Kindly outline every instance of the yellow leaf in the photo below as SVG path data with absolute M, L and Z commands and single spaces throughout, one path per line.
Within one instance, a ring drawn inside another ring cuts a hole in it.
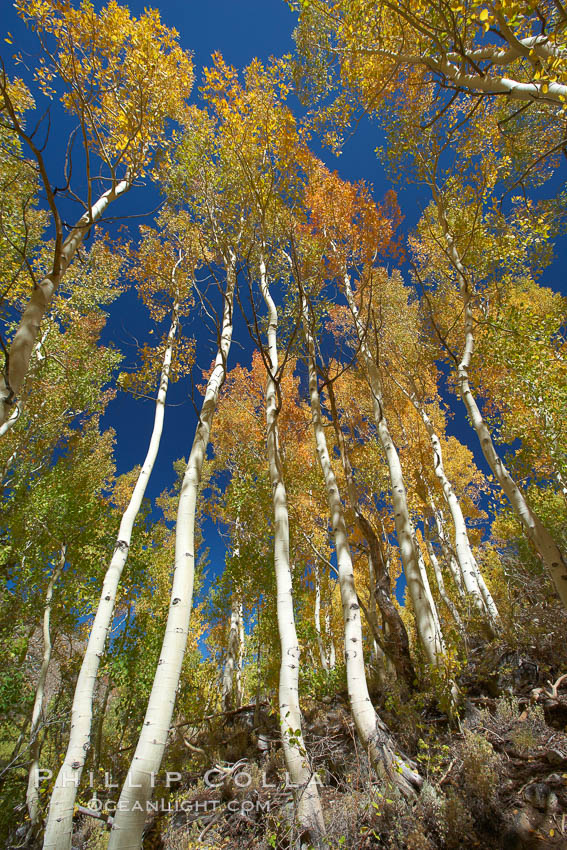
M 488 18 L 489 14 L 487 9 L 483 9 L 480 13 L 479 19 L 483 22 L 488 20 Z
M 9 44 L 13 44 L 11 33 L 8 33 L 6 39 L 5 37 L 5 41 Z

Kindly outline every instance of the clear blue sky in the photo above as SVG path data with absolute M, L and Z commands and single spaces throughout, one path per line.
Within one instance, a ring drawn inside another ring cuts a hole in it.
M 194 54 L 197 84 L 213 52 L 220 51 L 228 62 L 242 69 L 255 56 L 265 60 L 270 56 L 293 52 L 292 33 L 296 19 L 283 0 L 210 0 L 206 3 L 183 0 L 161 0 L 157 4 L 164 23 L 179 30 L 181 46 Z M 160 457 L 147 494 L 154 497 L 173 481 L 172 462 L 189 451 L 195 424 L 193 406 L 187 401 L 188 385 L 184 382 L 171 388 Z M 117 458 L 119 471 L 124 472 L 143 460 L 151 427 L 153 407 L 150 401 L 143 404 L 122 396 L 110 406 L 105 422 L 117 430 Z M 364 179 L 375 186 L 375 195 L 379 199 L 389 187 L 373 150 L 382 142 L 378 128 L 369 122 L 363 122 L 356 133 L 348 142 L 341 158 L 337 160 L 328 152 L 322 153 L 330 168 L 337 168 L 342 177 L 353 180 Z M 132 338 L 142 336 L 147 326 L 144 310 L 132 292 L 117 303 L 117 318 L 113 318 L 106 336 L 130 355 L 134 351 Z M 3 29 L 13 34 L 16 48 L 32 53 L 37 49 L 35 37 L 27 32 L 6 0 L 3 0 Z M 406 188 L 399 194 L 406 228 L 414 225 L 428 200 L 412 188 Z M 54 123 L 49 148 L 49 162 L 54 171 L 53 183 L 62 178 L 62 150 L 66 140 L 66 127 Z M 154 208 L 159 199 L 155 191 L 148 189 L 121 201 L 121 210 L 139 213 Z M 474 450 L 479 465 L 484 466 L 474 437 L 455 404 L 457 414 L 451 425 L 454 432 Z M 198 364 L 205 369 L 211 361 L 215 345 L 202 330 L 198 342 Z M 545 278 L 556 289 L 566 291 L 561 269 L 566 265 L 567 253 L 563 248 L 554 271 Z M 211 547 L 213 560 L 221 561 L 223 553 L 221 541 L 206 540 Z M 133 0 L 127 4 L 134 15 L 140 15 L 149 3 Z M 232 361 L 247 359 L 247 355 L 233 346 Z M 246 331 L 236 333 L 236 340 L 246 340 Z M 11 49 L 2 42 L 2 52 L 6 57 Z M 99 0 L 94 0 L 95 9 L 104 6 Z
M 160 11 L 163 22 L 179 32 L 181 45 L 194 55 L 196 82 L 193 94 L 196 101 L 203 68 L 209 64 L 212 52 L 220 51 L 228 62 L 241 69 L 256 56 L 263 60 L 292 52 L 295 17 L 283 0 L 210 0 L 208 4 L 179 0 L 161 0 L 156 5 Z M 164 433 L 160 455 L 147 492 L 153 498 L 173 481 L 172 461 L 188 453 L 195 420 L 192 403 L 187 401 L 188 383 L 182 382 L 170 388 Z M 124 472 L 143 460 L 153 415 L 153 403 L 140 404 L 122 394 L 109 408 L 104 422 L 117 430 L 117 459 L 119 471 Z M 368 124 L 348 142 L 343 156 L 337 159 L 327 151 L 318 151 L 332 168 L 338 168 L 343 177 L 354 180 L 363 179 L 374 184 L 377 197 L 381 197 L 389 187 L 373 151 L 378 143 L 377 128 Z M 120 347 L 129 358 L 135 351 L 134 338 L 143 337 L 148 328 L 145 310 L 133 292 L 117 301 L 105 338 Z M 3 28 L 14 37 L 14 49 L 0 41 L 2 54 L 7 58 L 15 48 L 28 55 L 30 69 L 38 49 L 36 38 L 19 20 L 12 5 L 6 4 Z M 54 122 L 46 154 L 53 185 L 63 185 L 63 151 L 71 124 Z M 112 210 L 112 215 L 150 211 L 160 202 L 159 196 L 151 187 L 145 190 L 137 190 L 119 201 Z M 207 334 L 200 331 L 198 364 L 206 369 L 213 358 L 216 345 Z M 136 17 L 151 3 L 133 0 L 126 4 Z M 247 332 L 237 331 L 235 337 L 249 349 Z M 231 359 L 247 359 L 247 355 L 235 345 Z M 104 7 L 102 0 L 94 0 L 95 9 Z M 59 105 L 54 103 L 53 112 L 61 117 Z M 138 221 L 129 222 L 135 236 Z M 22 65 L 16 72 L 22 74 Z

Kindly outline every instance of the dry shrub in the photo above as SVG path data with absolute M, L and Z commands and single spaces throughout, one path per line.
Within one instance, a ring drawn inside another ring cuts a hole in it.
M 466 729 L 464 729 L 464 737 L 459 748 L 462 761 L 462 788 L 465 795 L 470 798 L 472 803 L 488 804 L 493 801 L 498 787 L 501 765 L 501 759 L 495 752 L 489 741 L 481 735 Z

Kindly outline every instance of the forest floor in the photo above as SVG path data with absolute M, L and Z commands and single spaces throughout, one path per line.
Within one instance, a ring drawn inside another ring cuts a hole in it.
M 313 766 L 321 780 L 320 791 L 327 827 L 326 848 L 390 848 L 394 850 L 462 850 L 524 850 L 567 847 L 567 675 L 545 678 L 551 668 L 540 668 L 538 654 L 493 647 L 481 652 L 482 661 L 470 661 L 457 682 L 465 694 L 459 716 L 451 720 L 439 709 L 438 701 L 420 691 L 404 701 L 397 696 L 393 685 L 386 700 L 375 694 L 376 706 L 394 734 L 400 748 L 415 760 L 426 782 L 416 799 L 405 799 L 388 781 L 376 779 L 357 741 L 345 693 L 309 700 L 304 706 L 305 741 Z M 172 745 L 173 768 L 180 773 L 160 801 L 160 811 L 147 819 L 143 850 L 181 850 L 229 848 L 260 850 L 309 847 L 298 832 L 294 821 L 293 790 L 287 782 L 276 717 L 267 704 L 245 706 L 232 712 L 209 717 L 200 727 L 179 727 Z M 84 816 L 73 846 L 78 850 L 96 850 L 106 845 L 105 824 Z

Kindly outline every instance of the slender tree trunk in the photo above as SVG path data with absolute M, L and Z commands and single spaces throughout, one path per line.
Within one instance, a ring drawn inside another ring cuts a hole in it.
M 557 470 L 555 473 L 556 479 L 564 499 L 567 504 L 567 483 L 562 475 L 561 471 Z
M 437 632 L 437 639 L 443 648 L 443 653 L 445 650 L 441 624 L 436 604 L 433 597 L 423 554 L 415 530 L 414 531 L 413 539 L 415 549 L 417 553 L 419 569 L 426 596 L 432 612 Z
M 127 507 L 122 517 L 113 556 L 104 579 L 101 595 L 76 685 L 71 713 L 71 729 L 66 755 L 57 777 L 50 803 L 44 839 L 44 850 L 67 850 L 71 847 L 73 811 L 84 765 L 90 746 L 94 694 L 100 661 L 104 653 L 107 636 L 111 627 L 118 585 L 127 560 L 132 532 L 158 452 L 163 426 L 165 403 L 174 341 L 178 325 L 178 311 L 175 305 L 162 367 L 159 389 L 157 394 L 153 428 L 146 457 Z
M 16 423 L 20 417 L 22 412 L 22 404 L 14 402 L 14 409 L 10 415 L 2 425 L 0 425 L 0 438 L 6 434 Z M 44 342 L 49 334 L 49 328 L 44 332 L 40 341 L 35 346 L 35 351 L 37 359 L 40 362 L 45 359 L 45 355 L 42 350 Z M 3 480 L 3 475 L 0 480 Z
M 238 599 L 238 632 L 239 636 L 235 680 L 235 685 L 236 707 L 242 706 L 243 688 L 243 668 L 244 658 L 245 636 L 243 608 L 242 600 Z
M 392 661 L 385 653 L 385 634 L 378 616 L 377 598 L 376 589 L 377 579 L 374 568 L 373 560 L 368 554 L 367 558 L 369 578 L 369 596 L 368 607 L 366 607 L 360 598 L 358 600 L 371 634 L 370 663 L 375 675 L 378 686 L 383 687 L 385 683 L 386 668 L 394 669 Z
M 448 594 L 445 586 L 441 567 L 438 560 L 432 543 L 429 537 L 426 533 L 424 538 L 429 558 L 433 568 L 439 594 L 446 608 L 456 625 L 460 633 L 464 635 L 463 622 L 455 605 Z
M 334 670 L 336 665 L 336 654 L 333 636 L 331 626 L 331 605 L 329 600 L 329 604 L 326 609 L 324 622 L 325 624 L 325 633 L 326 633 L 329 645 L 329 650 L 327 660 L 328 670 Z
M 365 338 L 365 330 L 360 320 L 349 277 L 345 273 L 344 280 L 346 297 L 355 323 L 361 354 L 371 391 L 374 416 L 380 441 L 386 457 L 389 473 L 396 531 L 406 581 L 415 616 L 417 633 L 428 661 L 435 666 L 442 665 L 444 650 L 437 627 L 435 615 L 419 566 L 419 555 L 414 544 L 414 533 L 410 517 L 404 480 L 398 453 L 391 437 L 383 407 L 380 380 L 377 368 Z
M 369 604 L 367 612 L 364 612 L 373 636 L 371 654 L 372 663 L 379 686 L 384 686 L 386 672 L 395 673 L 395 666 L 391 657 L 387 654 L 386 647 L 387 636 L 384 626 L 385 620 L 378 617 L 378 593 L 377 589 L 378 581 L 378 576 L 376 572 L 374 559 L 369 552 L 367 558 L 368 564 L 369 586 Z M 361 527 L 357 519 L 357 524 Z
M 0 438 L 6 434 L 16 423 L 20 415 L 20 411 L 19 407 L 16 407 L 9 416 L 0 427 Z
M 473 554 L 464 517 L 456 494 L 445 472 L 440 440 L 427 413 L 414 394 L 410 394 L 410 399 L 421 417 L 430 438 L 434 459 L 434 471 L 441 485 L 445 500 L 449 508 L 455 531 L 455 549 L 466 592 L 471 598 L 475 606 L 480 613 L 488 622 L 489 627 L 494 636 L 497 631 L 500 617 L 495 603 L 487 588 L 486 598 L 481 589 L 480 576 L 480 570 Z
M 422 783 L 421 777 L 411 766 L 396 754 L 389 731 L 375 711 L 368 692 L 364 662 L 364 651 L 359 601 L 355 589 L 354 572 L 342 504 L 325 437 L 317 379 L 314 344 L 311 332 L 307 304 L 303 300 L 303 321 L 308 354 L 309 387 L 313 429 L 318 459 L 324 478 L 335 545 L 344 622 L 344 645 L 349 701 L 358 736 L 366 750 L 375 769 L 386 776 L 406 793 L 413 793 Z
M 53 594 L 54 588 L 64 569 L 67 547 L 64 543 L 61 548 L 59 562 L 50 579 L 46 593 L 43 620 L 43 656 L 35 696 L 30 729 L 30 751 L 31 761 L 29 770 L 26 802 L 32 830 L 36 831 L 40 826 L 39 784 L 40 731 L 42 722 L 44 703 L 45 688 L 52 651 L 52 645 L 50 627 L 50 620 Z
M 165 634 L 149 700 L 139 739 L 129 772 L 122 788 L 108 846 L 110 850 L 139 850 L 146 816 L 146 810 L 153 793 L 152 778 L 158 773 L 167 743 L 188 635 L 193 589 L 195 565 L 195 524 L 196 502 L 214 414 L 217 406 L 219 393 L 226 376 L 226 365 L 232 338 L 234 293 L 236 282 L 235 259 L 233 255 L 227 264 L 227 288 L 224 297 L 223 317 L 218 349 L 213 370 L 208 380 L 200 415 L 181 487 L 176 524 L 175 559 L 171 597 Z
M 444 517 L 434 502 L 430 498 L 430 505 L 435 521 L 438 540 L 442 550 L 444 558 L 452 575 L 458 592 L 462 599 L 466 599 L 466 592 L 464 588 L 464 578 L 461 568 L 454 551 L 448 539 L 445 527 Z
M 393 600 L 389 569 L 380 539 L 371 524 L 361 510 L 352 469 L 345 442 L 340 426 L 333 386 L 331 382 L 328 386 L 329 401 L 334 428 L 346 482 L 349 501 L 361 533 L 368 544 L 368 556 L 371 579 L 371 595 L 376 601 L 384 623 L 384 649 L 389 660 L 391 660 L 401 685 L 409 691 L 413 689 L 416 677 L 411 657 L 408 634 L 404 624 Z
M 261 674 L 262 646 L 260 633 L 261 615 L 261 602 L 258 598 L 257 611 L 257 617 L 256 630 L 257 638 L 256 669 L 256 686 L 255 697 L 254 720 L 254 727 L 260 726 L 261 714 L 262 690 L 263 682 Z
M 315 590 L 314 622 L 321 666 L 324 671 L 328 671 L 328 663 L 321 632 L 320 610 L 321 606 L 321 587 L 318 563 L 315 558 L 314 568 Z
M 378 625 L 379 622 L 378 617 L 378 611 L 377 600 L 375 590 L 377 582 L 377 577 L 374 563 L 372 558 L 368 557 L 368 562 L 369 594 L 369 614 L 372 621 Z M 375 646 L 373 651 L 376 652 L 377 646 Z
M 228 638 L 227 643 L 227 655 L 223 673 L 222 686 L 222 703 L 223 711 L 229 711 L 234 708 L 235 682 L 235 676 L 238 662 L 239 646 L 239 618 L 238 603 L 236 597 L 233 592 L 231 603 L 231 613 Z
M 465 594 L 462 588 L 462 584 L 464 577 L 460 571 L 459 565 L 454 556 L 452 548 L 447 541 L 442 518 L 431 497 L 430 502 L 435 518 L 438 538 L 446 557 L 447 563 L 460 593 L 464 599 Z M 474 576 L 478 584 L 478 587 L 483 599 L 485 608 L 490 618 L 487 624 L 489 628 L 493 628 L 496 635 L 500 627 L 500 616 L 495 602 L 486 584 L 481 571 L 473 555 L 473 564 L 475 569 Z
M 310 766 L 303 739 L 298 689 L 300 657 L 300 652 L 295 623 L 292 580 L 289 556 L 289 523 L 286 492 L 279 443 L 279 429 L 278 424 L 279 408 L 276 378 L 279 366 L 277 342 L 277 308 L 269 290 L 263 258 L 260 264 L 260 283 L 262 295 L 268 310 L 268 343 L 269 371 L 266 388 L 267 449 L 274 513 L 274 559 L 277 593 L 277 614 L 281 653 L 279 688 L 280 729 L 285 760 L 292 783 L 296 786 L 296 804 L 298 820 L 303 828 L 307 830 L 313 843 L 321 848 L 325 829 L 324 819 L 315 776 Z
M 465 406 L 472 426 L 478 437 L 483 454 L 491 470 L 511 504 L 522 524 L 528 537 L 549 573 L 563 604 L 567 609 L 567 559 L 539 518 L 531 508 L 522 493 L 505 466 L 496 449 L 489 429 L 485 423 L 471 388 L 469 378 L 469 371 L 474 351 L 474 323 L 470 292 L 467 281 L 467 275 L 448 225 L 440 197 L 436 194 L 435 199 L 450 258 L 457 273 L 463 309 L 465 344 L 457 372 L 460 395 Z
M 472 356 L 474 343 L 472 330 L 473 326 L 470 299 L 466 293 L 463 298 L 466 330 L 466 341 L 462 359 L 459 364 L 458 373 L 459 386 L 461 397 L 467 409 L 471 423 L 479 439 L 483 453 L 491 470 L 514 509 L 535 549 L 549 573 L 563 604 L 567 609 L 567 562 L 563 554 L 541 521 L 529 505 L 521 491 L 511 476 L 497 452 L 489 430 L 484 421 L 471 389 L 468 377 L 468 372 Z
M 56 258 L 56 267 L 33 290 L 9 349 L 4 371 L 0 376 L 0 427 L 12 416 L 12 409 L 28 371 L 30 359 L 43 317 L 51 305 L 54 294 L 77 251 L 82 244 L 86 234 L 92 225 L 101 218 L 110 203 L 130 189 L 132 183 L 126 178 L 101 195 L 92 208 L 83 215 L 73 228 L 62 245 L 60 256 Z

